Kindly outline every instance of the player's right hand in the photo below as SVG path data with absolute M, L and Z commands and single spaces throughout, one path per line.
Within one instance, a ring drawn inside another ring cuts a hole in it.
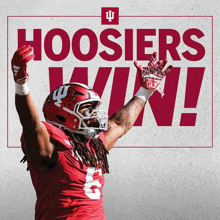
M 23 84 L 27 82 L 28 80 L 29 75 L 28 74 L 26 71 L 27 67 L 27 63 L 34 57 L 34 54 L 30 54 L 33 50 L 30 45 L 26 46 L 27 45 L 24 45 L 15 52 L 11 62 L 11 66 L 15 82 L 22 85 Z

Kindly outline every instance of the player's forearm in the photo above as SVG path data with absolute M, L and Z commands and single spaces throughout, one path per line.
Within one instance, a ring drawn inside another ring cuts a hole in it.
M 146 103 L 143 99 L 140 98 L 135 96 L 123 107 L 112 115 L 109 120 L 111 120 L 109 121 L 116 124 L 119 126 L 123 127 L 124 133 L 124 134 L 132 127 L 140 113 Z
M 39 116 L 36 105 L 34 103 L 31 97 L 30 93 L 27 94 L 22 96 L 17 94 L 15 96 L 15 103 L 16 107 L 20 120 L 21 123 L 23 127 L 36 127 L 40 121 Z

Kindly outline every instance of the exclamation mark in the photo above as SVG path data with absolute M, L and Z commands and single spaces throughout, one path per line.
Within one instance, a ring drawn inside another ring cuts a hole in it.
M 201 86 L 204 74 L 205 68 L 206 67 L 192 67 L 188 68 L 187 78 L 186 87 L 185 101 L 184 108 L 196 108 L 199 96 Z M 181 115 L 180 126 L 195 126 L 196 122 L 197 113 L 182 113 Z

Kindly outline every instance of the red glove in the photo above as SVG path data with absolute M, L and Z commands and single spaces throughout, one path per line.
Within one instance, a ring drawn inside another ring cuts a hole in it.
M 135 65 L 139 72 L 139 76 L 140 82 L 141 87 L 143 87 L 147 89 L 156 89 L 161 93 L 162 97 L 164 94 L 162 90 L 159 85 L 163 78 L 171 71 L 172 67 L 171 65 L 163 71 L 163 69 L 165 66 L 167 62 L 167 60 L 159 61 L 156 62 L 157 53 L 155 52 L 154 52 L 146 68 L 144 68 L 135 61 L 134 60 L 134 65 Z
M 30 54 L 33 50 L 30 45 L 26 46 L 27 45 L 24 45 L 15 52 L 11 62 L 11 66 L 13 73 L 14 77 L 14 81 L 17 83 L 22 85 L 23 84 L 27 82 L 28 80 L 29 75 L 28 74 L 26 71 L 27 67 L 27 62 L 29 62 L 34 56 L 34 54 Z

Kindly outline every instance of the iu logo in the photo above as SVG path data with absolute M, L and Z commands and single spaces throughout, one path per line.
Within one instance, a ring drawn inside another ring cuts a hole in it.
M 114 18 L 114 13 L 116 12 L 112 12 L 110 9 L 107 13 L 106 11 L 106 17 L 110 23 L 111 21 L 112 23 L 112 21 Z
M 53 100 L 57 100 L 56 104 L 57 103 L 58 104 L 62 103 L 62 98 L 66 97 L 68 88 L 70 87 L 68 86 L 62 86 L 60 87 L 53 92 Z
M 118 25 L 119 23 L 119 8 L 117 7 L 103 7 L 105 8 L 101 8 L 101 24 L 104 25 Z

